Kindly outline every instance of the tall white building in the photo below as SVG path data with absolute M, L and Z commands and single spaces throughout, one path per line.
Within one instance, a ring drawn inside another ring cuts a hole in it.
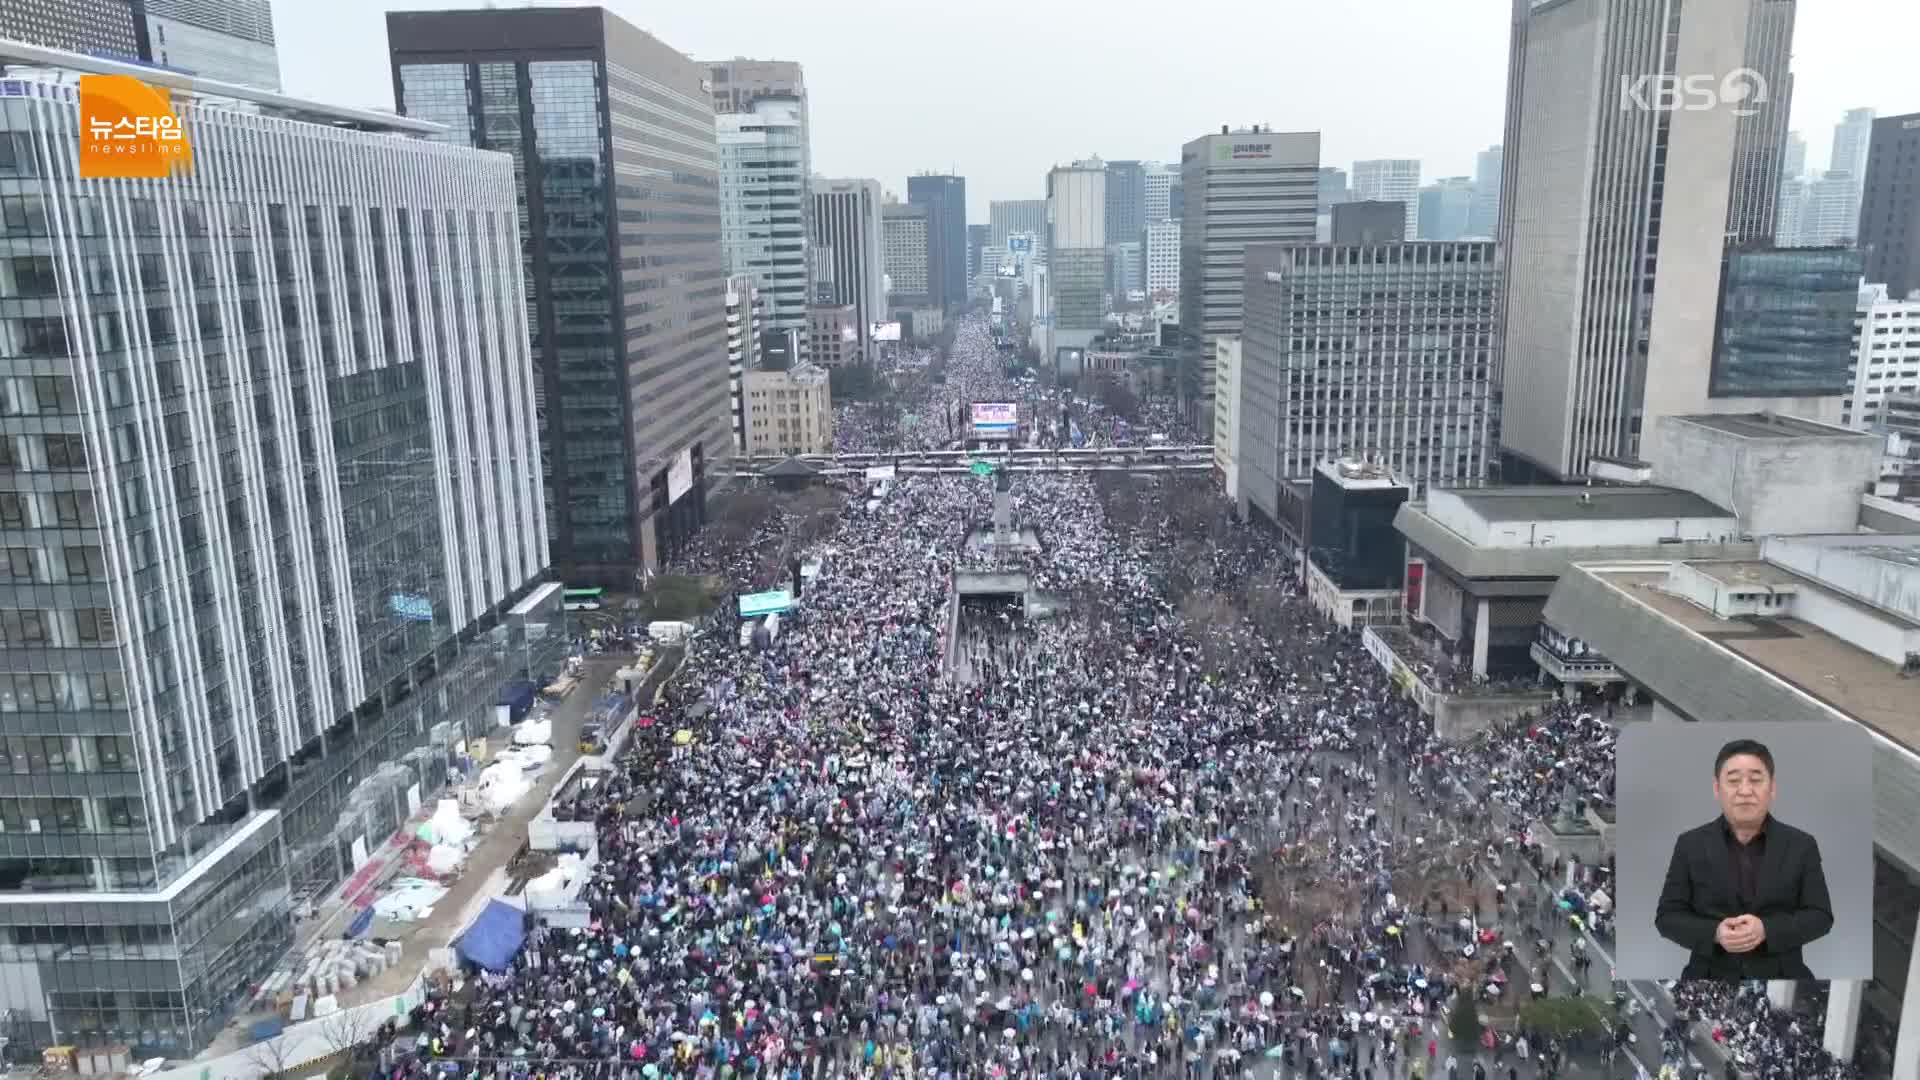
M 1863 431 L 1874 425 L 1882 400 L 1891 395 L 1920 393 L 1920 299 L 1890 299 L 1885 285 L 1867 284 L 1860 289 L 1859 318 L 1854 354 L 1854 380 L 1852 392 L 1843 402 L 1842 422 Z
M 1757 31 L 1778 28 L 1783 0 L 1694 0 L 1670 20 L 1664 0 L 1570 0 L 1544 5 L 1514 0 L 1500 231 L 1506 271 L 1500 431 L 1508 479 L 1585 477 L 1592 457 L 1637 457 L 1641 437 L 1663 417 L 1753 406 L 1739 398 L 1709 398 L 1721 272 L 1731 228 L 1771 227 L 1774 197 L 1750 164 L 1735 169 L 1742 153 L 1777 164 L 1781 153 L 1737 136 L 1747 108 L 1731 95 L 1719 95 L 1711 109 L 1622 108 L 1622 89 L 1662 78 L 1726 83 L 1737 71 L 1782 62 L 1789 42 Z
M 1181 185 L 1185 202 L 1182 219 L 1179 299 L 1182 371 L 1180 394 L 1189 422 L 1202 427 L 1214 409 L 1214 339 L 1241 333 L 1244 248 L 1257 243 L 1312 243 L 1319 189 L 1319 132 L 1273 132 L 1260 127 L 1235 131 L 1224 127 L 1219 134 L 1204 135 L 1183 145 Z
M 1472 197 L 1465 235 L 1469 239 L 1494 239 L 1498 232 L 1502 177 L 1504 166 L 1504 147 L 1495 145 L 1477 154 Z
M 1106 171 L 1103 163 L 1095 158 L 1050 170 L 1047 180 L 1049 231 L 1049 280 L 1052 304 L 1050 344 L 1043 354 L 1043 363 L 1051 363 L 1058 348 L 1086 348 L 1104 329 L 1106 310 L 1106 238 L 1105 233 Z
M 1414 159 L 1375 159 L 1355 162 L 1351 174 L 1352 201 L 1400 201 L 1406 206 L 1405 235 L 1410 238 L 1418 236 L 1419 196 L 1421 185 L 1421 161 Z
M 825 293 L 825 301 L 836 306 L 853 305 L 864 343 L 873 323 L 886 321 L 887 308 L 883 246 L 883 217 L 884 193 L 878 181 L 870 179 L 815 179 L 813 183 L 816 294 Z
M 1144 220 L 1148 225 L 1170 219 L 1170 196 L 1172 185 L 1178 181 L 1179 167 L 1160 162 L 1145 162 L 1144 166 L 1145 172 Z
M 1868 159 L 1874 121 L 1877 115 L 1875 108 L 1862 107 L 1848 110 L 1835 128 L 1828 168 L 1829 172 L 1842 172 L 1856 178 L 1864 178 Z
M 1144 254 L 1146 289 L 1150 298 L 1158 295 L 1178 293 L 1180 286 L 1181 232 L 1182 222 L 1175 220 L 1163 220 L 1149 223 L 1145 228 Z
M 1817 176 L 1803 177 L 1799 183 L 1782 179 L 1775 243 L 1788 247 L 1812 247 L 1854 243 L 1857 237 L 1868 154 L 1876 111 L 1871 108 L 1849 109 L 1835 128 L 1828 169 Z M 1798 159 L 1804 171 L 1805 142 L 1799 145 Z M 1791 138 L 1786 159 L 1792 165 L 1794 157 Z
M 808 308 L 812 300 L 809 272 L 809 238 L 813 213 L 803 108 L 798 96 L 769 95 L 753 100 L 749 111 L 716 115 L 716 131 L 720 154 L 721 240 L 727 274 L 753 275 L 766 307 L 766 331 L 777 334 L 797 330 L 804 359 L 809 331 Z
M 746 422 L 743 377 L 758 362 L 762 307 L 758 290 L 751 275 L 740 274 L 727 277 L 725 298 L 725 315 L 727 326 L 730 419 L 736 453 L 746 451 Z

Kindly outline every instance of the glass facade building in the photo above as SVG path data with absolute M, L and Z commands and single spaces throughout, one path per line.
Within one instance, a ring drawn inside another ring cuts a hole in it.
M 702 85 L 707 68 L 599 8 L 391 13 L 387 23 L 397 102 L 403 114 L 446 124 L 448 141 L 499 150 L 512 158 L 534 362 L 541 467 L 555 568 L 570 582 L 631 590 L 638 572 L 674 558 L 704 522 L 707 465 L 731 456 L 718 160 L 712 99 Z M 671 491 L 666 477 L 674 463 L 690 464 L 694 483 L 685 491 Z
M 376 845 L 445 779 L 452 741 L 490 717 L 501 685 L 522 671 L 498 616 L 541 575 L 547 560 L 511 167 L 504 157 L 403 137 L 415 125 L 369 113 L 173 93 L 196 168 L 166 179 L 84 180 L 77 176 L 79 115 L 72 73 L 36 68 L 0 83 L 0 532 L 7 573 L 0 580 L 0 999 L 12 1047 L 129 1044 L 137 1056 L 188 1054 L 204 1044 L 292 940 L 291 905 L 341 880 L 357 843 Z
M 1712 397 L 1794 397 L 1843 395 L 1853 390 L 1858 298 L 1863 256 L 1854 248 L 1732 249 L 1725 255 L 1709 392 Z
M 141 12 L 142 0 L 0 0 L 0 37 L 95 56 L 139 61 L 150 57 L 146 21 Z
M 769 95 L 757 98 L 746 111 L 717 116 L 723 254 L 728 273 L 751 275 L 765 304 L 765 327 L 774 335 L 808 328 L 811 302 L 809 248 L 814 212 L 802 107 L 799 98 Z M 808 334 L 802 332 L 799 362 L 810 357 Z

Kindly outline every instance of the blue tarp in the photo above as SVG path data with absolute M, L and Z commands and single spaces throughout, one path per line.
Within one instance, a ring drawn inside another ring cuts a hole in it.
M 502 686 L 497 700 L 497 704 L 509 707 L 511 717 L 516 722 L 525 716 L 532 706 L 537 692 L 532 682 L 518 681 Z
M 524 915 L 520 910 L 498 899 L 490 902 L 474 922 L 456 942 L 456 952 L 461 959 L 489 971 L 500 972 L 505 970 L 524 942 Z

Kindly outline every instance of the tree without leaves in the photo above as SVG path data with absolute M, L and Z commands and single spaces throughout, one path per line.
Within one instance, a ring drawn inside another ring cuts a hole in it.
M 373 1037 L 378 1028 L 373 1016 L 366 1009 L 342 1009 L 320 1020 L 320 1033 L 333 1054 L 349 1054 Z
M 294 1061 L 291 1046 L 291 1040 L 280 1036 L 275 1036 L 255 1044 L 248 1050 L 247 1057 L 249 1063 L 259 1070 L 260 1080 L 290 1080 L 298 1070 L 298 1066 L 306 1063 Z

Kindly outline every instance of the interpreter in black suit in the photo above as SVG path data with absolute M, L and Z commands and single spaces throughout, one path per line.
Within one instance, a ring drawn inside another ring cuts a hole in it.
M 1714 792 L 1723 816 L 1677 836 L 1654 918 L 1658 933 L 1691 952 L 1681 979 L 1730 980 L 1815 978 L 1802 959 L 1802 947 L 1828 934 L 1834 921 L 1817 842 L 1813 836 L 1769 816 L 1776 790 L 1773 757 L 1764 743 L 1738 738 L 1719 749 L 1714 765 Z

